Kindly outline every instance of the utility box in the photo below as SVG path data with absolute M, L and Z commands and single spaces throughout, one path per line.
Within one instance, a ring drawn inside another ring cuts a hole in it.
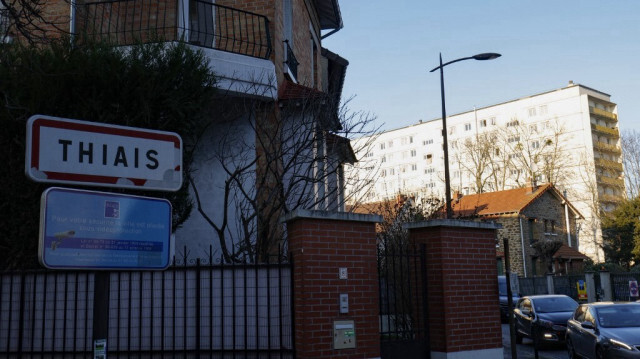
M 342 320 L 340 321 L 334 321 L 333 330 L 333 349 L 344 349 L 355 348 L 356 346 L 355 326 L 353 320 Z

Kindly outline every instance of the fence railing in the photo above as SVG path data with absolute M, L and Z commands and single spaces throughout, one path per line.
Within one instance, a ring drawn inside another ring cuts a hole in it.
M 97 309 L 109 311 L 107 348 L 110 357 L 178 357 L 188 355 L 238 355 L 242 357 L 294 357 L 293 336 L 291 264 L 280 261 L 274 264 L 202 264 L 199 260 L 193 265 L 175 265 L 164 271 L 122 271 L 109 273 L 109 308 Z M 0 352 L 11 355 L 88 356 L 92 353 L 93 343 L 95 272 L 48 271 L 39 270 L 27 272 L 7 272 L 0 275 Z
M 139 42 L 184 41 L 197 46 L 266 59 L 270 56 L 272 49 L 269 26 L 269 22 L 266 16 L 221 5 L 216 4 L 211 0 L 170 0 L 166 1 L 142 0 L 111 0 L 77 4 L 76 19 L 76 28 L 79 35 L 121 46 L 134 44 Z

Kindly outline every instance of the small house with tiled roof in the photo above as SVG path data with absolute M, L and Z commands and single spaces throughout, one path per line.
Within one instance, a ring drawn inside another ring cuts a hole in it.
M 526 187 L 508 190 L 461 196 L 454 196 L 452 207 L 455 218 L 485 221 L 494 221 L 501 224 L 503 228 L 498 230 L 497 247 L 497 260 L 499 273 L 504 271 L 504 239 L 508 239 L 510 266 L 512 271 L 526 277 L 545 274 L 549 266 L 547 262 L 552 260 L 552 269 L 555 274 L 565 274 L 582 270 L 583 262 L 589 258 L 580 252 L 577 231 L 577 222 L 583 218 L 577 209 L 551 184 L 537 185 L 533 183 Z M 561 242 L 560 246 L 548 260 L 536 249 L 538 241 Z

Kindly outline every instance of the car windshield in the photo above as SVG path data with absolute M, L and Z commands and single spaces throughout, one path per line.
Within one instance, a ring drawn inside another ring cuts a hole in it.
M 572 312 L 578 307 L 578 303 L 570 297 L 548 297 L 544 298 L 537 298 L 533 300 L 536 312 L 541 313 L 570 312 Z
M 635 305 L 617 305 L 599 308 L 596 309 L 598 319 L 600 326 L 612 328 L 615 327 L 640 327 L 640 305 Z

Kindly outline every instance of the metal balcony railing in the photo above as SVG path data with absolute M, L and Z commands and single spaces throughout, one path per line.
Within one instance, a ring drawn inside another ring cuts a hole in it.
M 624 198 L 624 197 L 619 195 L 603 194 L 599 194 L 598 197 L 601 202 L 616 203 L 621 202 Z
M 264 59 L 269 58 L 272 50 L 268 20 L 265 16 L 213 3 L 212 0 L 175 0 L 165 1 L 143 0 L 116 0 L 108 1 L 91 2 L 77 5 L 76 20 L 77 34 L 96 40 L 106 41 L 117 46 L 131 45 L 136 43 L 182 41 L 198 46 Z
M 595 164 L 596 166 L 615 170 L 621 172 L 623 169 L 623 164 L 615 161 L 608 160 L 601 158 L 595 158 Z
M 597 177 L 597 181 L 602 184 L 607 185 L 618 188 L 624 189 L 624 180 L 620 178 L 613 178 L 602 175 L 598 175 Z
M 297 79 L 298 75 L 297 71 L 299 62 L 297 60 L 288 40 L 282 41 L 284 42 L 286 51 L 286 61 L 283 62 L 288 66 L 289 70 L 295 79 Z
M 594 107 L 589 107 L 590 113 L 599 116 L 609 119 L 618 121 L 617 120 L 617 115 L 614 113 L 604 110 Z
M 611 128 L 594 124 L 592 122 L 591 126 L 592 130 L 598 132 L 612 136 L 617 137 L 619 137 L 619 130 L 616 128 Z
M 612 153 L 618 155 L 622 154 L 621 153 L 621 149 L 619 147 L 601 142 L 595 142 L 594 144 L 594 148 L 599 151 L 602 152 Z

